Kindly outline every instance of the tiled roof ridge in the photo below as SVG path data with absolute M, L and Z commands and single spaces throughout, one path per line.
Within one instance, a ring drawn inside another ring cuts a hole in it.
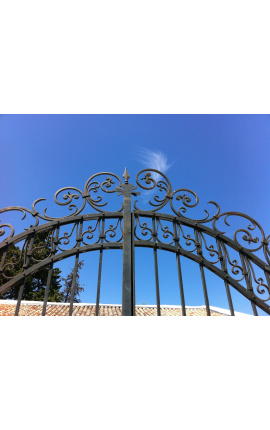
M 73 306 L 75 313 L 82 312 L 78 309 L 87 309 L 95 308 L 96 304 L 94 303 L 74 303 Z M 70 305 L 69 303 L 57 302 L 47 302 L 47 311 L 53 308 L 57 307 L 61 313 L 60 309 L 67 309 Z M 161 310 L 176 313 L 177 315 L 182 312 L 182 307 L 179 305 L 161 305 Z M 100 304 L 99 307 L 101 312 L 106 309 L 110 312 L 114 309 L 116 309 L 121 313 L 122 304 Z M 230 316 L 230 312 L 228 309 L 224 309 L 213 306 L 210 306 L 211 313 L 213 313 L 224 316 Z M 137 312 L 145 312 L 149 311 L 156 309 L 156 305 L 136 305 L 135 308 Z M 199 311 L 206 311 L 206 305 L 201 305 L 199 306 L 185 306 L 187 313 Z M 43 306 L 43 301 L 27 301 L 21 300 L 21 307 L 30 306 Z M 17 304 L 17 300 L 6 300 L 0 299 L 0 305 L 5 306 L 14 306 Z M 249 316 L 251 315 L 239 312 L 235 312 L 235 316 Z
M 22 300 L 20 305 L 43 305 L 44 301 L 36 301 Z M 69 303 L 59 302 L 47 302 L 47 306 L 49 305 L 66 306 L 70 306 L 70 304 Z M 99 307 L 122 307 L 122 305 L 120 304 L 113 304 L 101 303 L 100 302 Z M 181 305 L 160 305 L 161 308 L 182 309 Z M 0 304 L 17 304 L 17 300 L 6 300 L 0 299 Z M 73 303 L 73 307 L 76 306 L 96 306 L 96 303 Z M 154 305 L 138 305 L 140 304 L 134 306 L 137 308 L 155 308 L 158 306 Z M 184 306 L 188 309 L 205 309 L 205 305 L 195 306 Z M 225 313 L 223 312 L 228 310 L 210 306 L 211 311 L 212 309 L 220 313 Z

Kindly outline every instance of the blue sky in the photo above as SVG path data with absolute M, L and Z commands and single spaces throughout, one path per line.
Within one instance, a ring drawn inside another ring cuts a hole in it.
M 130 180 L 134 185 L 136 173 L 145 166 L 145 158 L 156 165 L 153 160 L 163 163 L 163 168 L 168 168 L 166 173 L 170 180 L 173 188 L 188 188 L 198 193 L 202 210 L 207 207 L 206 203 L 210 200 L 216 201 L 221 207 L 221 211 L 237 211 L 245 213 L 256 219 L 262 226 L 268 235 L 270 231 L 269 172 L 270 115 L 0 115 L 1 166 L 1 186 L 0 206 L 22 206 L 30 208 L 33 201 L 41 196 L 47 199 L 48 212 L 54 214 L 53 194 L 61 187 L 74 186 L 82 189 L 86 181 L 92 174 L 102 171 L 109 171 L 121 176 L 126 165 L 131 176 Z M 154 293 L 152 251 L 138 249 L 136 253 L 137 302 L 154 303 Z M 175 267 L 175 256 L 159 252 L 159 262 L 164 267 L 160 270 L 161 302 L 165 304 L 180 304 Z M 114 257 L 114 284 L 112 285 L 110 273 L 111 257 L 104 252 L 104 276 L 102 280 L 101 301 L 119 303 L 121 299 L 121 253 Z M 204 305 L 202 292 L 195 291 L 198 281 L 192 261 L 183 266 L 183 275 L 189 284 L 186 293 L 187 305 Z M 93 301 L 95 297 L 97 255 L 91 257 L 91 271 L 80 278 L 86 286 L 83 301 Z M 212 274 L 207 275 L 209 282 L 210 305 L 212 296 L 219 298 L 213 305 L 227 307 L 222 281 L 218 281 L 218 295 L 212 279 Z M 140 261 L 149 261 L 143 277 L 139 273 Z M 169 292 L 166 285 L 168 273 L 170 273 L 172 287 Z M 63 274 L 73 263 L 62 262 Z M 244 304 L 239 304 L 239 310 L 244 311 Z M 84 261 L 90 265 L 89 254 Z M 16 228 L 21 225 L 19 221 L 14 221 Z M 146 279 L 147 289 L 143 284 Z

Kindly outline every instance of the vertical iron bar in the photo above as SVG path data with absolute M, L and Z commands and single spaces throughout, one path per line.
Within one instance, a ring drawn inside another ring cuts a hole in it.
M 200 262 L 200 271 L 203 289 L 205 302 L 206 308 L 207 316 L 211 316 L 210 308 L 209 304 L 209 300 L 207 291 L 207 287 L 205 278 L 204 267 L 202 262 Z M 201 256 L 201 261 L 202 259 L 202 250 L 200 245 L 198 232 L 195 228 L 194 231 L 195 235 L 197 250 L 197 254 Z
M 186 316 L 186 312 L 184 294 L 183 284 L 182 275 L 180 259 L 180 256 L 178 252 L 176 252 L 176 256 L 178 273 L 179 284 L 181 300 L 182 312 L 182 316 Z
M 45 316 L 46 312 L 46 308 L 48 299 L 49 290 L 51 283 L 53 268 L 53 262 L 51 263 L 50 264 L 47 279 L 45 292 L 44 299 L 43 307 L 42 312 L 42 316 Z
M 270 291 L 270 277 L 266 270 L 265 269 L 264 273 L 267 283 L 269 289 Z
M 250 283 L 250 287 L 253 292 L 252 279 L 251 273 L 249 265 L 251 265 L 251 263 L 247 258 L 245 255 L 244 260 L 244 261 L 246 265 L 248 273 L 248 278 Z M 258 316 L 257 308 L 254 302 L 252 301 L 251 303 L 254 316 Z
M 134 219 L 134 215 L 132 212 L 132 220 L 131 218 L 132 226 L 132 251 L 133 249 L 132 256 L 133 256 L 132 260 L 132 264 L 133 282 L 133 314 L 135 317 L 136 313 L 135 306 L 136 301 L 135 294 L 135 256 L 134 239 L 134 232 L 135 224 Z
M 154 244 L 153 253 L 154 253 L 154 257 L 155 277 L 156 294 L 157 310 L 157 316 L 159 316 L 161 315 L 160 308 L 160 302 L 159 283 L 158 264 L 157 252 L 156 243 L 156 239 L 157 235 L 155 225 L 155 216 L 153 216 L 152 221 L 152 232 Z
M 160 303 L 159 286 L 159 281 L 158 268 L 157 251 L 156 246 L 154 249 L 154 255 L 155 273 L 155 278 L 156 292 L 157 310 L 157 316 L 159 316 L 161 315 L 160 308 Z
M 2 259 L 1 257 L 0 272 L 0 280 L 2 279 L 4 280 L 3 274 L 3 270 L 5 263 L 6 258 L 8 251 L 8 247 L 7 250 L 3 252 Z M 0 300 L 2 296 L 0 294 Z
M 252 301 L 251 303 L 254 316 L 258 316 L 258 314 L 256 306 Z
M 234 309 L 232 299 L 228 282 L 225 279 L 224 282 L 225 286 L 228 302 L 230 310 L 231 316 L 235 316 L 234 311 Z M 223 256 L 220 242 L 217 238 L 216 240 L 216 244 L 217 242 L 218 249 L 220 256 L 221 265 L 222 271 L 226 272 L 227 271 L 226 266 L 224 259 L 225 257 L 225 252 Z
M 29 247 L 26 246 L 25 251 L 25 258 L 24 269 L 26 269 L 29 267 L 30 261 L 30 256 L 32 252 L 33 247 L 35 238 L 35 232 L 33 232 L 30 237 Z M 17 303 L 15 311 L 15 316 L 18 316 L 22 298 L 24 287 L 25 287 L 26 277 L 24 277 L 24 279 L 20 287 L 20 288 L 18 296 Z
M 128 184 L 126 178 L 125 184 L 122 185 L 124 189 L 124 216 L 123 239 L 123 267 L 122 290 L 122 316 L 134 316 L 134 305 L 133 300 L 134 300 L 133 267 L 133 256 L 134 250 L 133 237 L 134 233 L 132 229 L 133 227 L 132 223 L 131 202 L 130 188 L 133 187 L 132 184 Z
M 42 312 L 42 316 L 45 316 L 46 314 L 46 308 L 48 299 L 49 291 L 49 290 L 51 283 L 53 268 L 53 262 L 52 262 L 49 267 L 49 269 L 47 279 L 45 292 L 44 299 L 43 307 Z M 59 231 L 59 224 L 57 228 L 56 227 L 56 232 L 55 237 L 53 241 L 53 245 L 52 248 L 51 253 L 53 256 L 56 252 L 56 247 L 58 243 Z
M 266 270 L 264 271 L 265 277 L 269 288 L 270 290 L 270 277 Z
M 18 316 L 21 303 L 23 292 L 25 286 L 26 278 L 24 278 L 24 279 L 20 287 L 20 288 L 17 301 L 15 312 L 15 315 L 13 316 Z
M 4 250 L 2 257 L 0 267 L 0 279 L 2 278 L 2 274 L 5 263 L 5 261 L 7 254 L 8 250 L 6 250 L 5 252 Z
M 75 259 L 75 263 L 73 271 L 73 276 L 71 290 L 70 304 L 69 311 L 69 316 L 72 316 L 73 308 L 73 303 L 75 290 L 76 280 L 77 273 L 78 269 L 79 257 L 79 252 L 77 252 Z
M 97 284 L 96 307 L 96 310 L 95 315 L 98 316 L 99 312 L 100 291 L 101 281 L 102 266 L 103 254 L 103 248 L 104 236 L 105 220 L 104 215 L 101 221 L 102 225 L 101 230 L 101 246 L 99 258 L 98 281 Z
M 247 287 L 247 290 L 253 292 L 252 282 L 248 273 L 245 261 L 245 258 L 243 254 L 242 254 L 240 250 L 239 253 L 243 269 L 243 274 L 244 274 Z M 250 300 L 254 316 L 258 316 L 257 309 L 255 303 L 251 300 Z
M 270 278 L 269 274 L 265 269 L 264 273 L 266 280 L 269 290 L 267 291 L 270 291 Z M 270 316 L 269 312 L 268 313 Z
M 82 234 L 83 222 L 81 219 L 79 229 L 79 233 L 77 239 L 77 248 L 78 248 L 75 259 L 75 263 L 73 271 L 73 276 L 71 290 L 70 304 L 69 311 L 69 316 L 72 316 L 73 306 L 74 297 L 75 293 L 76 280 L 78 268 L 79 260 L 79 249 L 82 238 L 81 236 Z
M 205 278 L 204 269 L 203 265 L 200 262 L 200 268 L 201 276 L 203 287 L 205 302 L 206 306 L 207 316 L 211 316 L 211 314 L 210 309 L 208 296 L 206 282 Z
M 173 223 L 174 231 L 174 237 L 176 249 L 176 256 L 178 275 L 179 285 L 181 302 L 182 312 L 182 316 L 186 316 L 185 300 L 184 296 L 184 292 L 182 275 L 180 259 L 180 255 L 177 248 L 178 248 L 179 244 L 179 238 L 177 234 L 177 228 L 175 220 Z

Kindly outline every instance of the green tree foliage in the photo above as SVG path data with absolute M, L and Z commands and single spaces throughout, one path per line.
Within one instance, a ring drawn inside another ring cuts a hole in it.
M 71 289 L 74 275 L 74 270 L 73 268 L 66 278 L 61 278 L 64 283 L 64 289 L 62 293 L 63 295 L 63 302 L 68 303 L 70 302 L 71 293 Z M 79 282 L 80 270 L 84 264 L 83 260 L 78 263 L 78 268 L 76 276 L 75 286 L 74 295 L 74 303 L 80 303 L 81 301 L 79 298 L 79 294 L 85 290 Z
M 50 267 L 45 267 L 34 274 L 26 278 L 25 285 L 23 293 L 22 300 L 39 301 L 44 300 L 46 286 L 48 274 Z M 9 246 L 9 248 L 5 262 L 6 266 L 4 272 L 8 277 L 12 278 L 21 272 L 23 266 L 24 252 L 17 246 Z M 50 234 L 46 233 L 39 233 L 35 238 L 32 256 L 29 261 L 29 267 L 33 266 L 37 262 L 33 259 L 42 260 L 49 256 L 51 249 L 50 238 Z M 48 301 L 53 302 L 61 302 L 63 298 L 62 292 L 60 291 L 62 287 L 61 282 L 61 269 L 55 268 L 52 272 L 52 277 L 49 290 Z M 12 288 L 0 297 L 2 299 L 17 299 L 21 283 Z M 9 280 L 1 277 L 0 286 L 7 282 Z

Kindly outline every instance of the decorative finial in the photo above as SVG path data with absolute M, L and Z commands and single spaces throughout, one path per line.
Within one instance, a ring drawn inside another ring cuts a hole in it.
M 123 178 L 125 179 L 125 183 L 128 184 L 128 180 L 130 177 L 130 176 L 127 171 L 127 169 L 125 166 L 125 172 L 124 170 Z

